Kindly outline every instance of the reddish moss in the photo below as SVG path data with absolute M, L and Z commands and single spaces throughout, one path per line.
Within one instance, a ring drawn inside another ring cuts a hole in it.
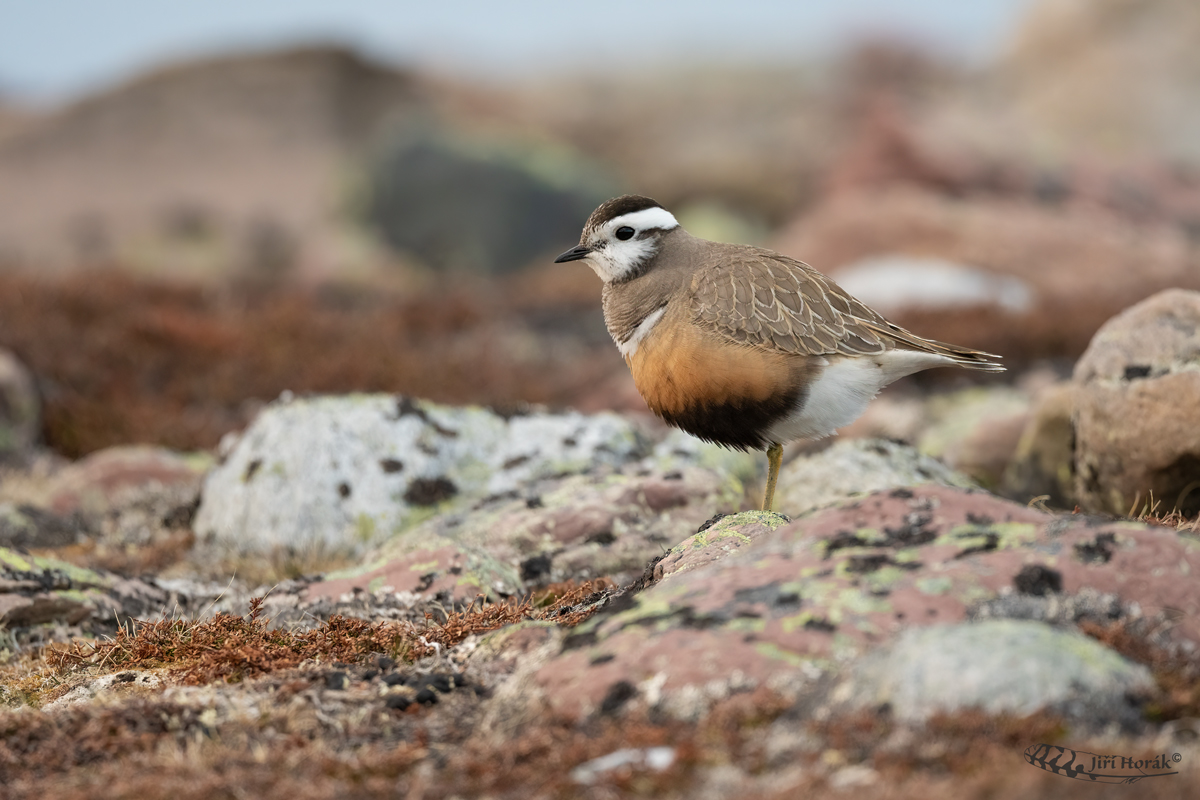
M 482 280 L 468 285 L 438 285 L 411 296 L 370 289 L 214 287 L 141 279 L 115 270 L 78 272 L 51 279 L 0 273 L 0 345 L 13 351 L 33 370 L 44 390 L 44 434 L 49 445 L 72 458 L 111 445 L 140 441 L 187 449 L 214 447 L 223 433 L 244 426 L 258 404 L 274 399 L 283 391 L 329 393 L 368 391 L 404 393 L 449 403 L 479 403 L 510 407 L 525 402 L 565 405 L 587 392 L 604 376 L 620 366 L 618 355 L 601 341 L 591 345 L 598 358 L 553 356 L 563 348 L 548 348 L 543 360 L 511 352 L 497 332 L 520 318 L 539 320 L 552 308 L 558 329 L 547 332 L 546 342 L 562 335 L 577 335 L 579 298 L 542 297 L 536 309 Z M 588 307 L 599 307 L 593 295 Z

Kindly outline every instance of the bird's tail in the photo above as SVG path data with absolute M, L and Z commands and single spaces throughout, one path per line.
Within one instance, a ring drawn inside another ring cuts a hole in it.
M 945 356 L 953 361 L 954 365 L 964 368 L 988 372 L 1003 372 L 1007 368 L 998 362 L 1003 357 L 993 354 L 921 337 L 889 322 L 885 328 L 881 326 L 871 326 L 879 333 L 891 339 L 899 348 Z

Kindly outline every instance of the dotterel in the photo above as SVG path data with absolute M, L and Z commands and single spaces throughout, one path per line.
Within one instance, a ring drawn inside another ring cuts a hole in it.
M 603 281 L 603 309 L 607 328 L 632 372 L 636 386 L 652 411 L 669 423 L 697 437 L 732 448 L 767 450 L 769 470 L 763 508 L 770 510 L 782 456 L 782 445 L 796 440 L 826 437 L 857 419 L 880 390 L 901 377 L 933 367 L 954 366 L 993 372 L 1005 370 L 992 354 L 921 338 L 890 322 L 805 263 L 763 248 L 702 240 L 688 234 L 669 211 L 651 198 L 627 195 L 603 203 L 587 220 L 578 246 L 558 256 L 555 263 L 583 260 Z

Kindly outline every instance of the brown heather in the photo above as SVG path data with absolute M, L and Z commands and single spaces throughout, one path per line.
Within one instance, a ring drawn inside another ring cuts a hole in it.
M 146 441 L 182 450 L 214 447 L 225 432 L 245 426 L 259 406 L 288 389 L 296 393 L 395 392 L 443 402 L 493 405 L 502 409 L 523 403 L 568 404 L 623 365 L 613 346 L 603 339 L 596 288 L 569 279 L 561 289 L 553 280 L 536 293 L 525 293 L 519 281 L 506 288 L 481 280 L 450 282 L 409 293 L 363 287 L 206 286 L 140 278 L 108 269 L 79 272 L 51 279 L 0 273 L 0 346 L 14 352 L 37 377 L 44 405 L 44 435 L 47 445 L 72 458 L 112 445 Z M 537 334 L 520 340 L 538 342 L 547 351 L 519 353 L 504 334 L 536 326 Z M 562 337 L 584 340 L 572 348 L 552 347 Z M 587 339 L 589 319 L 598 327 Z
M 273 630 L 261 615 L 263 598 L 252 598 L 247 616 L 220 613 L 203 622 L 169 619 L 152 622 L 139 621 L 120 627 L 114 637 L 94 643 L 76 643 L 64 649 L 48 649 L 45 655 L 46 662 L 61 675 L 86 668 L 100 673 L 131 669 L 164 669 L 182 684 L 200 685 L 219 680 L 234 682 L 298 666 L 305 661 L 359 663 L 381 654 L 403 662 L 413 662 L 459 644 L 470 635 L 486 633 L 519 621 L 547 619 L 569 628 L 585 620 L 595 608 L 575 609 L 596 601 L 616 587 L 610 579 L 555 584 L 532 595 L 449 612 L 440 623 L 428 612 L 424 624 L 384 621 L 376 622 L 336 615 L 310 631 Z

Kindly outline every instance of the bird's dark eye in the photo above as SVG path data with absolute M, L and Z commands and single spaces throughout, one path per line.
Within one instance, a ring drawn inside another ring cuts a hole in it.
M 626 226 L 622 226 L 616 230 L 616 238 L 623 241 L 631 239 L 634 235 L 635 231 L 632 227 Z

